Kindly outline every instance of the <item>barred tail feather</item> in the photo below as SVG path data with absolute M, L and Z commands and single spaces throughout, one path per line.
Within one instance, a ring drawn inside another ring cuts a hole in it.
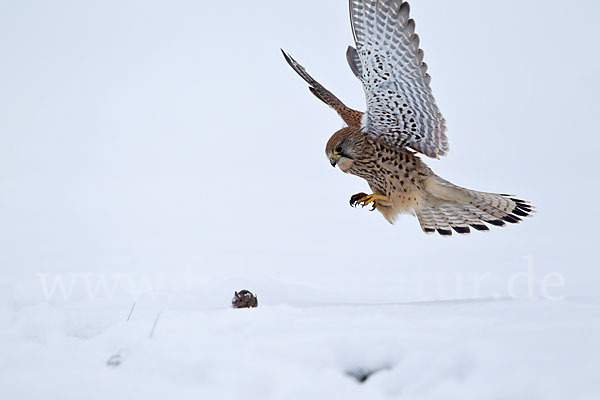
M 425 206 L 416 211 L 422 230 L 426 233 L 432 233 L 437 232 L 444 236 L 452 236 L 452 230 L 461 234 L 469 234 L 472 228 L 479 231 L 489 231 L 488 225 L 503 226 L 507 223 L 517 224 L 525 217 L 531 216 L 535 211 L 534 207 L 528 202 L 517 198 L 511 195 L 480 192 L 463 188 L 452 184 L 436 176 L 433 180 L 426 185 L 428 193 L 432 196 Z

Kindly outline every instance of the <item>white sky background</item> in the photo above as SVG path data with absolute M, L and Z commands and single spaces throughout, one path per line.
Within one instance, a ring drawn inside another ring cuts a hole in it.
M 600 57 L 598 53 L 600 7 L 596 1 L 414 1 L 410 3 L 438 104 L 447 120 L 451 152 L 440 161 L 425 160 L 439 175 L 457 184 L 477 190 L 514 193 L 538 206 L 538 214 L 519 225 L 450 239 L 423 235 L 415 218 L 403 215 L 392 227 L 379 214 L 350 208 L 347 201 L 352 194 L 369 189 L 364 181 L 331 168 L 323 152 L 327 139 L 343 122 L 308 92 L 307 86 L 286 64 L 278 48 L 288 50 L 313 76 L 353 108 L 364 109 L 363 89 L 346 64 L 345 51 L 351 37 L 346 1 L 253 1 L 0 2 L 0 267 L 3 274 L 70 271 L 191 271 L 218 277 L 232 274 L 275 273 L 292 281 L 326 271 L 350 276 L 355 271 L 372 271 L 373 277 L 391 269 L 408 274 L 416 271 L 523 270 L 523 256 L 533 255 L 537 269 L 563 272 L 572 291 L 597 287 L 598 191 L 598 122 Z

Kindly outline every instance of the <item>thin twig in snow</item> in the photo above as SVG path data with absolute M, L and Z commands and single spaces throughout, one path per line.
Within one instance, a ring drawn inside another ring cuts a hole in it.
M 152 338 L 154 334 L 156 327 L 162 311 L 160 311 L 157 315 L 154 322 L 151 332 L 149 337 Z
M 126 320 L 127 321 L 129 321 L 131 317 L 133 312 L 136 305 L 136 302 L 134 301 L 131 308 Z

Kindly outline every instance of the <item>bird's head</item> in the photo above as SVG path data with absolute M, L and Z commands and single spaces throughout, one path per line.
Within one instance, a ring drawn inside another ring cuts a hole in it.
M 346 127 L 335 132 L 329 140 L 326 147 L 326 154 L 330 162 L 333 167 L 338 166 L 341 170 L 345 172 L 351 168 L 355 159 L 361 155 L 364 144 L 364 136 L 358 127 Z

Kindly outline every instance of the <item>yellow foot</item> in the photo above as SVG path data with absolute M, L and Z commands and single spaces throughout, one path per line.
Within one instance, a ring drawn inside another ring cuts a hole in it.
M 350 206 L 355 207 L 360 204 L 363 208 L 367 205 L 372 204 L 371 211 L 375 210 L 378 205 L 387 205 L 390 203 L 390 199 L 387 197 L 382 195 L 374 194 L 367 195 L 367 194 L 361 192 L 354 195 L 350 198 Z

